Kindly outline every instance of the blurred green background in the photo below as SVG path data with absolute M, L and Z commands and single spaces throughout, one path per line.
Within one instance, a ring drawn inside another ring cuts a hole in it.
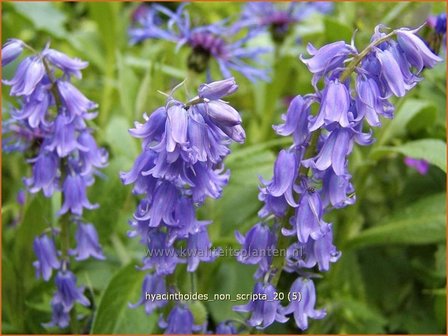
M 445 239 L 446 133 L 446 62 L 424 72 L 425 79 L 403 99 L 396 102 L 396 119 L 383 121 L 383 128 L 374 130 L 378 141 L 369 148 L 355 148 L 350 162 L 358 201 L 354 206 L 331 213 L 328 217 L 336 231 L 336 243 L 343 256 L 323 278 L 318 280 L 318 307 L 326 307 L 328 318 L 312 322 L 308 333 L 446 333 L 446 243 Z M 131 14 L 138 3 L 21 3 L 4 2 L 2 17 L 2 44 L 10 37 L 20 38 L 38 50 L 50 41 L 53 48 L 88 61 L 90 65 L 75 84 L 88 98 L 99 103 L 99 116 L 94 122 L 97 140 L 110 151 L 110 164 L 89 192 L 89 199 L 102 205 L 98 210 L 85 212 L 85 218 L 96 226 L 107 260 L 73 263 L 79 282 L 87 287 L 86 294 L 94 304 L 90 309 L 82 308 L 84 333 L 155 333 L 158 315 L 146 316 L 142 307 L 132 310 L 127 305 L 138 300 L 143 274 L 135 269 L 146 251 L 136 240 L 127 237 L 128 222 L 137 204 L 130 187 L 121 185 L 119 171 L 129 169 L 139 152 L 139 144 L 127 132 L 135 120 L 142 121 L 142 112 L 150 112 L 165 102 L 157 90 L 166 92 L 186 77 L 188 50 L 175 51 L 172 42 L 150 40 L 136 46 L 129 46 L 127 35 Z M 243 124 L 247 131 L 247 143 L 235 146 L 226 162 L 233 174 L 221 200 L 207 202 L 200 214 L 201 218 L 214 220 L 209 229 L 214 246 L 236 246 L 234 231 L 246 232 L 257 220 L 257 212 L 261 205 L 257 198 L 258 176 L 270 179 L 276 153 L 291 142 L 276 136 L 271 127 L 286 110 L 285 97 L 312 92 L 310 73 L 298 58 L 309 41 L 317 47 L 338 40 L 350 41 L 355 28 L 358 50 L 366 46 L 375 26 L 381 22 L 389 27 L 418 26 L 430 15 L 446 11 L 445 3 L 344 3 L 335 3 L 334 13 L 328 16 L 314 15 L 299 24 L 279 48 L 265 59 L 272 72 L 272 82 L 254 84 L 235 73 L 240 90 L 228 99 L 242 114 Z M 57 196 L 49 200 L 40 195 L 28 195 L 25 207 L 18 206 L 15 200 L 18 191 L 23 188 L 22 176 L 29 176 L 30 169 L 21 153 L 2 156 L 2 333 L 60 333 L 65 331 L 44 329 L 40 324 L 51 320 L 50 301 L 54 285 L 34 278 L 32 240 L 52 223 L 56 225 Z M 211 264 L 201 264 L 198 273 L 198 291 L 205 293 L 250 293 L 253 286 L 253 269 L 230 258 L 221 258 Z M 215 2 L 211 3 L 192 3 L 189 7 L 193 21 L 209 23 L 228 17 L 237 18 L 244 3 Z M 239 316 L 231 310 L 233 302 L 206 303 L 211 324 Z M 403 163 L 404 155 L 427 159 L 432 164 L 427 175 L 420 175 Z M 270 326 L 268 333 L 299 333 L 292 323 Z M 8 119 L 9 88 L 2 86 L 3 119 Z M 252 44 L 274 46 L 269 34 L 262 34 Z M 3 68 L 2 78 L 12 78 L 16 65 Z M 292 279 L 284 278 L 279 287 L 287 290 Z M 205 75 L 197 75 L 196 82 L 205 81 Z M 220 73 L 213 69 L 215 78 L 220 78 Z M 166 4 L 173 8 L 178 4 Z

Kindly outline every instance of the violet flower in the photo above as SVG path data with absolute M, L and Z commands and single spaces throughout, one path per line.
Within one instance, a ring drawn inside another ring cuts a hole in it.
M 270 30 L 274 42 L 282 42 L 286 37 L 290 31 L 292 26 L 302 21 L 314 13 L 328 13 L 332 11 L 334 5 L 330 2 L 305 2 L 301 3 L 293 2 L 287 4 L 268 2 L 247 2 L 244 7 L 240 19 L 234 25 L 237 30 L 246 27 L 256 31 L 263 31 Z
M 71 82 L 72 77 L 82 78 L 81 72 L 89 63 L 68 56 L 59 51 L 52 49 L 47 45 L 42 51 L 26 57 L 20 62 L 12 79 L 4 80 L 4 84 L 11 87 L 10 95 L 17 98 L 19 108 L 11 108 L 10 117 L 2 127 L 2 132 L 8 136 L 3 148 L 7 151 L 16 151 L 29 152 L 34 158 L 27 160 L 32 166 L 32 176 L 23 180 L 30 193 L 42 191 L 45 197 L 51 197 L 55 191 L 62 191 L 64 201 L 58 215 L 69 214 L 60 225 L 71 225 L 70 221 L 78 223 L 84 209 L 95 209 L 98 205 L 89 203 L 87 196 L 87 187 L 93 184 L 99 168 L 105 167 L 107 163 L 107 152 L 98 146 L 86 122 L 97 115 L 91 111 L 98 106 L 85 97 Z M 76 277 L 69 269 L 70 259 L 69 255 L 75 255 L 77 260 L 84 260 L 91 256 L 100 259 L 104 259 L 98 240 L 98 236 L 92 224 L 79 223 L 76 235 L 77 247 L 73 250 L 61 243 L 62 251 L 57 251 L 53 242 L 45 235 L 36 238 L 33 245 L 38 260 L 34 263 L 37 278 L 41 276 L 46 281 L 50 280 L 53 269 L 58 270 L 55 281 L 58 289 L 51 303 L 53 314 L 52 321 L 44 326 L 58 326 L 62 328 L 68 326 L 70 319 L 69 313 L 75 302 L 85 305 L 90 304 L 82 293 L 84 288 L 76 288 Z M 34 50 L 19 39 L 7 40 L 2 49 L 3 59 L 1 64 L 6 65 L 19 57 L 25 49 Z
M 139 236 L 141 243 L 148 249 L 141 270 L 150 270 L 152 275 L 148 276 L 143 287 L 153 292 L 160 292 L 153 281 L 162 282 L 165 276 L 173 274 L 180 263 L 187 263 L 187 272 L 195 272 L 201 262 L 211 262 L 218 256 L 218 250 L 213 250 L 207 230 L 210 221 L 197 220 L 197 208 L 203 204 L 207 197 L 218 199 L 229 178 L 230 172 L 225 170 L 223 160 L 230 153 L 229 146 L 232 141 L 241 142 L 246 138 L 239 114 L 232 106 L 220 99 L 236 91 L 237 86 L 233 77 L 224 80 L 201 85 L 196 96 L 184 104 L 173 98 L 174 91 L 168 96 L 166 105 L 155 110 L 148 118 L 145 114 L 145 123 L 135 123 L 135 128 L 130 130 L 131 135 L 142 140 L 142 152 L 136 159 L 130 171 L 121 173 L 122 183 L 134 185 L 133 191 L 142 197 L 130 223 L 132 228 L 130 236 Z M 186 307 L 177 304 L 168 315 L 166 323 L 163 319 L 161 325 L 169 333 L 191 333 L 194 329 L 190 310 Z M 147 314 L 160 306 L 150 303 L 146 307 Z M 136 305 L 143 304 L 141 300 Z
M 255 277 L 264 279 L 264 284 L 258 283 L 255 292 L 262 292 L 262 288 L 274 289 L 284 271 L 298 275 L 291 287 L 290 294 L 301 292 L 301 298 L 294 299 L 285 307 L 271 303 L 268 308 L 262 303 L 251 302 L 236 310 L 253 313 L 247 323 L 264 328 L 274 322 L 277 312 L 281 316 L 293 314 L 296 325 L 303 330 L 307 329 L 309 318 L 322 319 L 325 315 L 325 310 L 315 310 L 316 294 L 314 283 L 310 278 L 313 271 L 325 272 L 342 256 L 333 242 L 333 225 L 324 221 L 325 214 L 335 208 L 342 208 L 354 203 L 356 199 L 355 191 L 351 181 L 348 160 L 354 145 L 368 146 L 373 142 L 372 131 L 362 132 L 368 126 L 377 127 L 381 125 L 380 117 L 392 118 L 394 108 L 389 99 L 393 96 L 402 97 L 422 79 L 420 75 L 423 69 L 432 67 L 441 60 L 416 36 L 417 30 L 401 28 L 387 34 L 382 31 L 383 27 L 377 26 L 369 46 L 360 54 L 354 46 L 341 41 L 332 43 L 318 49 L 308 45 L 309 58 L 300 57 L 313 75 L 312 84 L 316 92 L 303 96 L 298 96 L 292 100 L 285 116 L 283 125 L 273 127 L 280 136 L 293 136 L 294 143 L 289 149 L 280 151 L 274 166 L 274 175 L 271 182 L 263 182 L 264 186 L 260 188 L 259 199 L 265 203 L 259 213 L 262 223 L 257 223 L 245 236 L 239 235 L 239 241 L 243 246 L 252 245 L 256 247 L 265 245 L 265 231 L 271 231 L 277 237 L 272 248 L 287 246 L 285 260 L 274 258 L 263 260 L 266 264 L 258 268 Z M 404 162 L 422 172 L 426 171 L 425 163 L 409 158 Z M 311 104 L 319 104 L 316 115 L 311 114 Z M 259 260 L 238 258 L 241 263 L 249 263 Z
M 147 10 L 138 15 L 137 19 L 138 23 L 129 29 L 130 42 L 134 44 L 147 39 L 157 39 L 169 41 L 175 43 L 177 50 L 187 45 L 191 51 L 187 63 L 189 69 L 199 73 L 206 71 L 210 79 L 210 71 L 209 66 L 210 60 L 215 60 L 224 78 L 231 78 L 231 71 L 239 72 L 250 80 L 255 81 L 259 79 L 268 80 L 267 70 L 257 68 L 251 63 L 261 63 L 260 56 L 269 50 L 267 48 L 255 47 L 249 47 L 245 44 L 255 35 L 249 32 L 244 37 L 237 39 L 231 37 L 236 35 L 233 27 L 224 22 L 220 22 L 209 25 L 197 26 L 192 25 L 189 13 L 185 10 L 186 4 L 182 4 L 174 11 L 160 5 L 152 4 Z M 160 17 L 166 18 L 166 24 Z

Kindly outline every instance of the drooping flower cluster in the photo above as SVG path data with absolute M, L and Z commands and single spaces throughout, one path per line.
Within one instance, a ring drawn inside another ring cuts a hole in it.
M 378 25 L 368 47 L 361 52 L 342 41 L 332 43 L 319 49 L 308 45 L 309 58 L 300 57 L 313 75 L 312 83 L 316 91 L 312 94 L 294 97 L 284 118 L 284 124 L 273 127 L 279 136 L 293 136 L 294 143 L 290 148 L 280 151 L 274 166 L 274 175 L 271 181 L 263 181 L 259 196 L 264 205 L 259 214 L 262 222 L 255 225 L 244 237 L 237 232 L 237 237 L 245 250 L 250 251 L 255 249 L 264 251 L 286 248 L 286 258 L 276 258 L 268 254 L 260 260 L 251 258 L 239 259 L 241 263 L 258 264 L 254 293 L 272 297 L 282 271 L 298 274 L 298 279 L 291 285 L 290 294 L 300 293 L 300 295 L 290 295 L 290 303 L 284 308 L 279 301 L 255 300 L 244 306 L 237 306 L 234 310 L 252 313 L 247 324 L 263 329 L 275 321 L 284 322 L 292 312 L 297 326 L 304 331 L 308 326 L 308 318 L 319 319 L 325 317 L 325 309 L 315 309 L 316 293 L 313 281 L 313 271 L 325 272 L 329 270 L 330 264 L 337 261 L 341 254 L 333 244 L 333 225 L 324 221 L 325 214 L 335 208 L 343 208 L 355 202 L 355 196 L 348 164 L 348 159 L 354 145 L 368 145 L 373 142 L 372 133 L 362 131 L 368 125 L 374 127 L 381 126 L 380 117 L 392 118 L 394 107 L 389 100 L 392 96 L 402 97 L 422 79 L 419 75 L 424 68 L 430 68 L 441 61 L 416 34 L 418 30 L 403 28 L 395 30 L 388 34 L 383 32 L 383 27 Z M 311 114 L 311 107 L 314 103 L 319 107 L 316 115 Z M 274 225 L 266 224 L 274 218 Z
M 195 272 L 200 262 L 212 262 L 217 256 L 216 250 L 212 250 L 207 230 L 208 221 L 201 221 L 196 218 L 196 210 L 208 197 L 218 199 L 228 181 L 230 172 L 223 167 L 223 159 L 230 153 L 229 146 L 232 141 L 242 143 L 245 139 L 245 132 L 241 125 L 241 117 L 235 109 L 220 99 L 238 90 L 233 77 L 225 80 L 200 85 L 197 96 L 185 104 L 169 96 L 165 106 L 156 109 L 146 120 L 144 124 L 136 123 L 135 128 L 130 130 L 131 135 L 142 140 L 142 150 L 130 172 L 120 174 L 124 184 L 134 184 L 133 193 L 143 195 L 130 223 L 133 229 L 130 236 L 139 235 L 142 243 L 147 247 L 147 255 L 144 259 L 142 269 L 152 271 L 145 279 L 142 290 L 142 298 L 136 305 L 144 304 L 148 315 L 156 308 L 162 307 L 168 302 L 164 301 L 153 302 L 145 299 L 145 293 L 158 294 L 172 291 L 174 286 L 166 283 L 165 276 L 173 274 L 178 263 L 187 263 L 187 272 Z M 201 326 L 194 326 L 189 308 L 181 302 L 176 302 L 166 321 L 162 319 L 160 325 L 169 333 L 179 333 L 188 334 Z
M 302 21 L 312 14 L 317 12 L 326 13 L 330 12 L 333 8 L 332 2 L 298 2 L 282 3 L 260 2 L 248 2 L 244 7 L 239 21 L 234 24 L 235 28 L 239 29 L 246 27 L 252 30 L 263 31 L 270 30 L 274 42 L 281 42 L 285 39 L 293 25 Z
M 182 4 L 174 11 L 159 5 L 153 4 L 149 7 L 138 8 L 134 16 L 136 22 L 135 26 L 129 29 L 130 42 L 134 44 L 147 39 L 159 39 L 175 43 L 177 49 L 187 45 L 191 50 L 187 62 L 188 68 L 198 73 L 206 71 L 210 80 L 209 60 L 215 60 L 224 78 L 230 78 L 232 70 L 240 73 L 252 81 L 260 79 L 268 80 L 267 70 L 258 68 L 250 63 L 260 63 L 260 56 L 270 49 L 257 47 L 250 47 L 245 44 L 255 35 L 249 31 L 241 38 L 235 34 L 234 28 L 223 21 L 208 25 L 192 25 L 189 14 L 185 9 L 186 4 Z
M 72 77 L 81 78 L 81 72 L 88 64 L 82 60 L 71 58 L 64 54 L 47 46 L 40 52 L 36 52 L 20 40 L 12 39 L 6 42 L 2 49 L 2 65 L 5 66 L 17 59 L 25 49 L 33 51 L 32 55 L 24 58 L 18 65 L 14 77 L 10 80 L 4 80 L 3 83 L 11 87 L 9 96 L 16 97 L 19 104 L 17 108 L 11 108 L 11 119 L 4 122 L 2 130 L 7 136 L 7 141 L 3 145 L 8 152 L 15 151 L 25 152 L 34 158 L 29 160 L 32 166 L 32 176 L 23 180 L 29 192 L 34 193 L 41 191 L 47 197 L 51 197 L 55 191 L 62 191 L 63 203 L 58 215 L 71 214 L 70 218 L 77 226 L 76 238 L 77 246 L 72 251 L 61 243 L 59 252 L 57 248 L 56 239 L 61 230 L 53 229 L 50 237 L 47 233 L 35 238 L 33 246 L 37 259 L 34 263 L 37 277 L 49 281 L 54 270 L 58 271 L 55 278 L 57 290 L 52 300 L 53 316 L 52 320 L 47 326 L 67 327 L 70 321 L 69 314 L 76 300 L 84 305 L 89 305 L 89 301 L 82 295 L 83 289 L 76 286 L 76 277 L 69 269 L 69 255 L 74 256 L 76 260 L 85 260 L 91 256 L 100 259 L 104 258 L 98 242 L 98 236 L 93 225 L 83 223 L 81 217 L 84 208 L 93 209 L 99 205 L 89 203 L 85 191 L 94 181 L 94 176 L 99 168 L 103 168 L 107 163 L 107 151 L 98 147 L 86 122 L 97 115 L 91 112 L 97 105 L 89 100 L 71 83 Z

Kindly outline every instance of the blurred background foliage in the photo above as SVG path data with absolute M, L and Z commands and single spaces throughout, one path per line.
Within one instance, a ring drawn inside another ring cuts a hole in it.
M 424 74 L 425 79 L 404 99 L 398 100 L 395 120 L 384 120 L 382 128 L 375 130 L 377 142 L 369 148 L 355 148 L 350 163 L 358 200 L 355 205 L 329 215 L 327 219 L 334 222 L 337 245 L 343 256 L 323 278 L 318 280 L 318 306 L 325 306 L 329 313 L 326 319 L 312 322 L 308 333 L 446 333 L 446 243 L 445 239 L 446 131 L 446 72 L 444 63 Z M 150 113 L 165 100 L 156 90 L 167 91 L 186 77 L 188 51 L 175 52 L 173 43 L 151 40 L 136 46 L 129 46 L 127 34 L 131 16 L 138 3 L 48 3 L 4 2 L 2 17 L 2 44 L 10 37 L 20 38 L 38 50 L 50 41 L 53 48 L 88 61 L 90 65 L 76 84 L 88 98 L 100 103 L 99 116 L 94 122 L 99 143 L 110 150 L 110 164 L 89 192 L 89 199 L 102 205 L 98 210 L 85 212 L 85 218 L 96 226 L 108 260 L 74 263 L 74 270 L 94 306 L 77 311 L 87 317 L 82 322 L 86 333 L 149 333 L 157 331 L 157 316 L 145 316 L 143 308 L 129 310 L 128 303 L 138 301 L 143 274 L 135 269 L 145 251 L 137 241 L 127 237 L 128 221 L 137 203 L 129 188 L 122 186 L 118 176 L 120 171 L 129 169 L 139 151 L 139 143 L 130 137 L 127 131 L 135 120 L 142 121 L 143 112 Z M 310 74 L 298 58 L 309 41 L 317 46 L 343 39 L 350 42 L 354 29 L 357 48 L 366 46 L 375 26 L 380 22 L 390 27 L 419 26 L 430 15 L 447 11 L 444 3 L 363 3 L 335 3 L 334 13 L 328 16 L 314 15 L 299 24 L 281 46 L 265 59 L 272 72 L 272 82 L 254 84 L 236 74 L 239 90 L 229 100 L 242 114 L 248 143 L 235 146 L 226 163 L 233 173 L 222 199 L 208 203 L 200 212 L 201 218 L 214 220 L 209 229 L 214 246 L 235 246 L 234 229 L 244 232 L 257 221 L 257 212 L 261 205 L 257 199 L 258 175 L 270 179 L 276 153 L 291 140 L 276 137 L 271 127 L 287 109 L 287 97 L 311 92 Z M 33 237 L 55 222 L 55 210 L 61 199 L 46 199 L 41 195 L 28 195 L 23 208 L 16 203 L 17 192 L 23 188 L 22 177 L 30 174 L 22 154 L 3 155 L 2 166 L 2 333 L 61 333 L 58 329 L 46 330 L 40 324 L 50 320 L 50 301 L 53 285 L 34 278 L 32 242 Z M 253 286 L 252 269 L 227 256 L 211 264 L 201 264 L 198 275 L 198 291 L 205 293 L 250 293 Z M 210 3 L 192 3 L 189 8 L 194 22 L 209 23 L 225 18 L 237 19 L 243 3 L 214 2 Z M 210 324 L 239 316 L 231 310 L 232 302 L 218 301 L 207 304 Z M 432 164 L 427 175 L 420 175 L 402 162 L 405 155 L 428 160 Z M 270 333 L 297 333 L 293 323 L 269 327 Z M 250 43 L 275 47 L 269 34 L 262 34 Z M 2 87 L 3 119 L 8 119 L 8 87 Z M 3 69 L 3 78 L 11 78 L 15 65 Z M 287 290 L 290 282 L 285 278 L 279 289 Z M 196 83 L 206 80 L 205 76 L 197 75 Z M 179 4 L 167 3 L 172 9 Z

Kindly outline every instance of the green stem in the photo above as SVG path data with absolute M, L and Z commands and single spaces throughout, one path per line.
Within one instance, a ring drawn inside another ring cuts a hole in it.
M 340 82 L 342 82 L 349 78 L 363 58 L 366 57 L 369 52 L 375 47 L 391 38 L 395 33 L 395 31 L 392 31 L 392 32 L 386 35 L 381 38 L 370 43 L 362 52 L 355 56 L 354 57 L 353 59 L 348 65 L 340 77 Z

